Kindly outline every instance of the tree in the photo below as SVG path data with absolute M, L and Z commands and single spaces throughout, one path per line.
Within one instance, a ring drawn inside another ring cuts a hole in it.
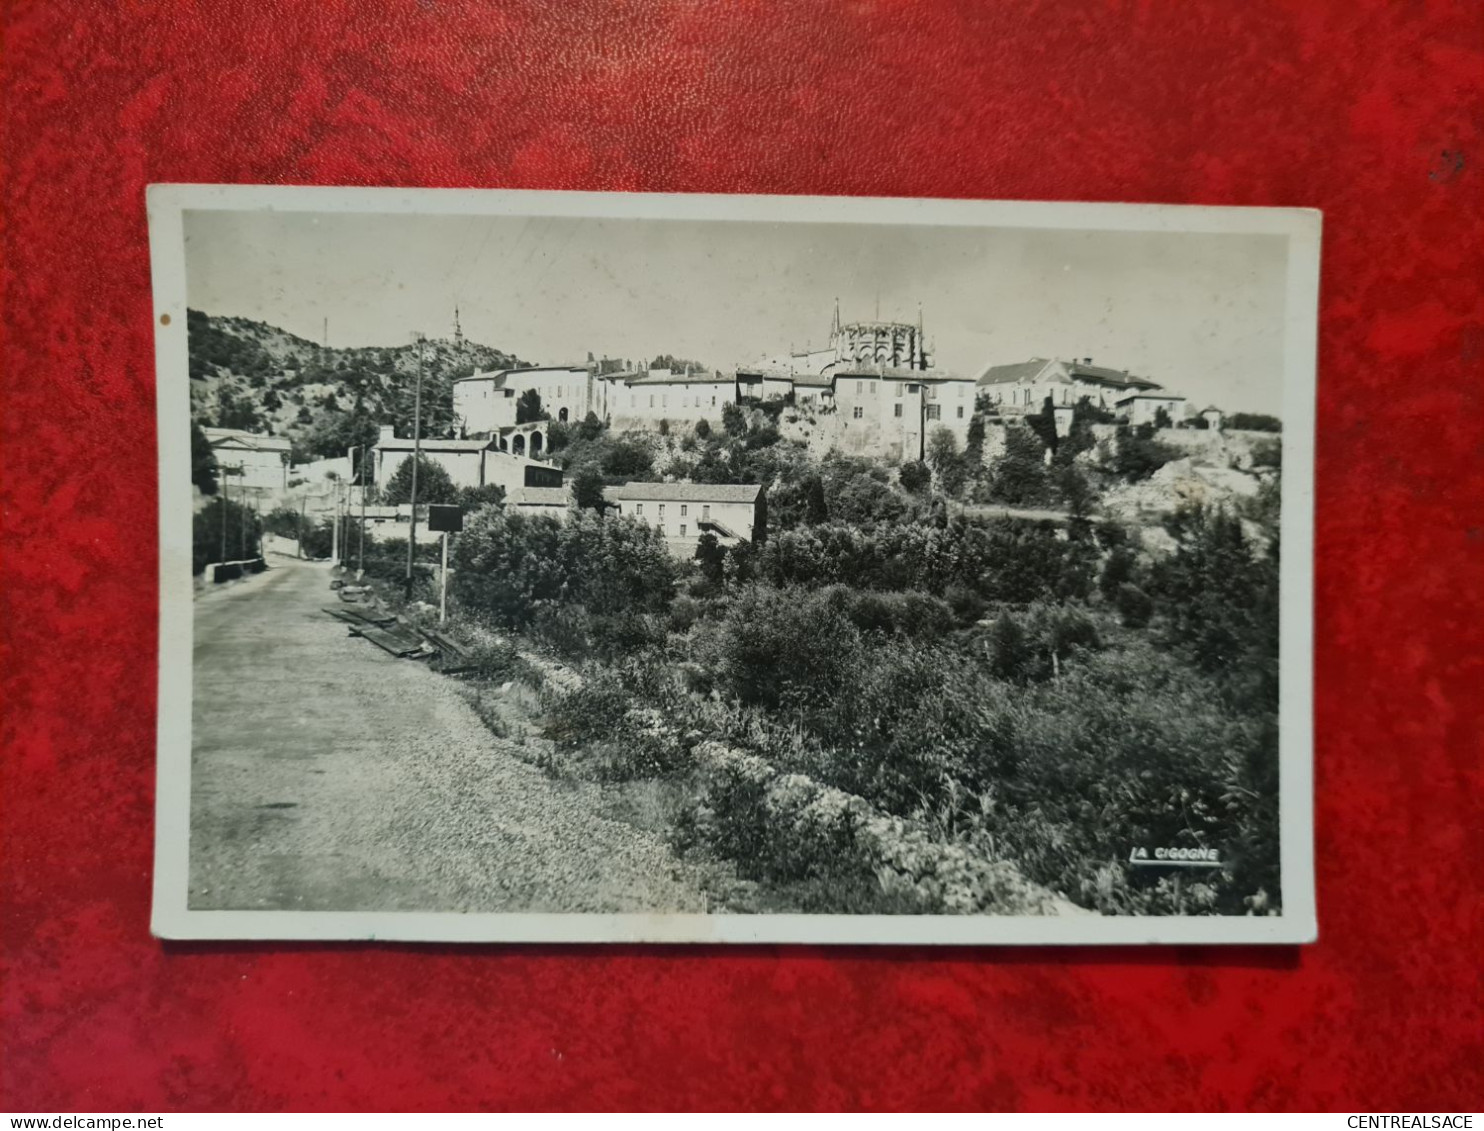
M 653 457 L 648 447 L 642 443 L 630 440 L 622 440 L 613 444 L 603 458 L 602 467 L 605 474 L 618 479 L 642 479 L 652 472 Z
M 431 504 L 452 504 L 458 502 L 459 492 L 443 465 L 421 455 L 417 462 L 417 501 L 418 505 Z M 388 504 L 396 505 L 411 502 L 413 456 L 407 456 L 382 489 L 383 499 Z
M 191 425 L 191 477 L 193 485 L 204 495 L 215 495 L 218 489 L 218 464 L 210 443 L 199 426 L 193 421 Z
M 702 576 L 719 586 L 723 580 L 723 573 L 726 551 L 715 534 L 707 532 L 700 536 L 694 556 L 699 563 Z
M 505 494 L 504 487 L 496 484 L 488 484 L 478 487 L 467 486 L 457 489 L 457 503 L 467 514 L 489 505 L 503 505 Z M 419 480 L 419 490 L 420 496 L 422 489 L 421 474 Z
M 1131 428 L 1125 424 L 1118 427 L 1113 467 L 1114 471 L 1131 482 L 1137 482 L 1148 478 L 1167 463 L 1180 457 L 1180 451 L 1153 439 L 1153 428 L 1147 424 Z
M 516 425 L 530 423 L 548 419 L 548 415 L 543 408 L 541 399 L 538 391 L 533 388 L 523 392 L 517 400 L 516 409 Z
M 1271 415 L 1250 413 L 1234 413 L 1226 420 L 1227 429 L 1236 430 L 1260 431 L 1277 433 L 1282 431 L 1282 423 L 1279 418 Z
M 948 428 L 940 427 L 934 431 L 928 442 L 926 460 L 936 478 L 942 491 L 951 496 L 957 496 L 962 490 L 967 478 L 966 470 L 953 433 Z
M 694 434 L 696 438 L 702 441 L 709 440 L 712 434 L 712 430 L 709 422 L 705 419 L 701 419 L 696 424 L 694 428 Z
M 730 436 L 737 437 L 744 435 L 747 430 L 746 418 L 741 408 L 734 403 L 728 403 L 722 406 L 722 422 L 724 431 Z
M 899 473 L 899 479 L 903 487 L 910 492 L 916 494 L 922 494 L 929 488 L 932 478 L 932 473 L 924 462 L 918 460 L 905 463 L 901 466 Z
M 604 429 L 603 423 L 594 412 L 589 411 L 579 425 L 577 431 L 578 438 L 584 441 L 591 441 L 597 439 Z
M 1173 427 L 1173 422 L 1171 417 L 1165 406 L 1161 405 L 1156 408 L 1153 422 L 1156 429 L 1167 429 Z
M 581 468 L 573 478 L 573 495 L 575 505 L 580 509 L 592 509 L 601 515 L 608 505 L 604 494 L 605 480 L 603 475 L 596 465 L 589 464 Z
M 1005 451 L 992 467 L 991 492 L 997 500 L 1012 506 L 1036 505 L 1045 502 L 1049 488 L 1048 475 L 1043 459 L 1044 449 L 1036 433 L 1028 428 L 1012 426 L 1006 429 L 1006 442 Z

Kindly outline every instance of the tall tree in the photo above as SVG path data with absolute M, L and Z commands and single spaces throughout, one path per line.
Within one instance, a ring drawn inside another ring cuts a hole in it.
M 452 504 L 459 501 L 459 491 L 442 465 L 422 455 L 417 461 L 417 503 L 422 504 Z M 382 491 L 384 501 L 392 505 L 411 502 L 413 456 L 407 456 L 388 481 Z
M 218 488 L 218 464 L 210 443 L 194 420 L 191 424 L 191 476 L 193 485 L 204 495 L 214 495 Z
M 528 389 L 520 395 L 517 401 L 516 410 L 516 423 L 521 424 L 534 422 L 548 419 L 548 415 L 544 409 L 538 391 L 534 389 Z

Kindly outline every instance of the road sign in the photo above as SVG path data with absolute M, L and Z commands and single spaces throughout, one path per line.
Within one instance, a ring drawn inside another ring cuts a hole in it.
M 456 505 L 435 505 L 428 506 L 428 530 L 441 533 L 462 532 L 462 508 Z

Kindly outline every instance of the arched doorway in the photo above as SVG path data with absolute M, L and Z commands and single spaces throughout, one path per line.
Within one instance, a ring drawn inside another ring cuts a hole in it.
M 558 417 L 559 422 L 565 423 L 568 422 L 569 416 L 569 411 L 565 406 L 559 410 Z
M 541 432 L 537 431 L 532 431 L 530 441 L 530 452 L 533 457 L 538 455 L 542 452 L 544 440 Z
M 512 438 L 511 449 L 513 454 L 522 455 L 525 453 L 525 438 L 523 434 L 518 433 Z

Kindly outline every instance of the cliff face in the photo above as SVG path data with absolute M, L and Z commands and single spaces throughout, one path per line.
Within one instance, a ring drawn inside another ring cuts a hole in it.
M 302 456 L 343 456 L 348 445 L 374 433 L 376 423 L 394 424 L 401 435 L 410 435 L 418 354 L 412 343 L 383 347 L 334 348 L 321 346 L 271 325 L 242 318 L 211 315 L 193 310 L 188 313 L 192 416 L 199 425 L 242 428 L 288 437 Z M 516 367 L 522 363 L 515 355 L 478 343 L 433 338 L 422 345 L 423 377 L 422 414 L 424 435 L 448 435 L 452 428 L 451 381 L 474 371 Z

